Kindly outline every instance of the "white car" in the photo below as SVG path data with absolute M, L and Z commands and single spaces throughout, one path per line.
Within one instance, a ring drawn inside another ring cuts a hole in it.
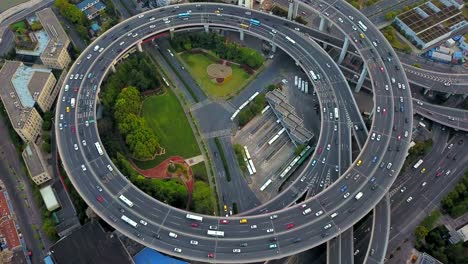
M 69 79 L 72 80 L 74 76 L 75 75 L 71 74 Z
M 345 193 L 343 197 L 344 197 L 344 199 L 348 198 L 350 195 L 350 193 L 348 192 L 346 193 Z
M 428 182 L 424 182 L 420 185 L 423 187 L 428 184 L 426 183 Z
M 274 229 L 270 228 L 271 229 L 267 229 L 267 233 L 270 233 L 274 231 Z
M 257 229 L 257 225 L 251 225 L 251 227 L 249 228 L 253 229 Z
M 87 119 L 85 122 L 85 126 L 88 127 L 89 125 L 89 121 Z
M 412 199 L 412 196 L 411 196 L 407 198 L 406 202 L 408 202 L 408 203 L 412 201 L 413 197 Z
M 326 148 L 326 150 L 328 150 L 329 151 L 331 147 L 331 145 L 329 143 Z
M 96 185 L 96 189 L 100 192 L 102 192 L 102 188 L 98 185 Z
M 63 114 L 60 114 L 60 120 L 63 120 Z
M 391 80 L 392 83 L 395 83 L 396 81 L 394 77 L 392 77 Z
M 101 53 L 104 49 L 104 47 L 101 47 L 98 52 Z
M 174 251 L 180 253 L 183 251 L 179 248 L 174 248 Z
M 357 31 L 357 27 L 353 25 L 352 24 L 352 29 L 355 31 Z
M 338 127 L 336 126 L 338 125 L 334 125 L 334 131 L 336 132 Z
M 83 163 L 83 165 L 81 165 L 82 170 L 85 171 L 86 171 L 86 167 Z
M 76 81 L 79 77 L 79 74 L 75 74 L 74 78 Z
M 77 150 L 78 150 L 78 145 L 76 144 L 74 144 L 74 149 Z
M 375 131 L 373 134 L 372 132 L 371 139 L 372 140 L 374 140 L 376 136 Z
M 86 140 L 82 140 L 83 147 L 84 146 L 88 145 L 86 144 Z
M 377 135 L 377 141 L 380 141 L 381 139 L 381 135 L 379 135 L 381 134 Z
M 140 14 L 142 15 L 138 15 L 138 18 L 143 18 L 144 16 L 144 14 Z
M 140 222 L 141 224 L 146 226 L 147 224 L 147 222 L 143 220 L 140 220 Z
M 403 97 L 401 97 L 399 98 L 401 103 L 405 102 L 404 101 Z
M 157 25 L 150 25 L 150 29 L 154 29 L 156 26 Z
M 342 23 L 344 22 L 342 18 L 338 18 L 338 20 L 341 24 Z
M 323 214 L 323 211 L 321 210 L 315 213 L 315 214 L 317 217 Z
M 354 20 L 353 16 L 349 15 L 348 17 L 350 20 Z
M 270 218 L 272 220 L 278 218 L 278 215 L 274 214 L 276 215 L 271 215 Z
M 371 43 L 376 47 L 377 47 L 377 43 L 374 41 Z
M 331 228 L 331 224 L 328 224 L 324 226 L 325 231 L 326 230 L 330 228 Z
M 385 88 L 385 90 L 388 91 L 389 89 L 389 87 L 386 83 Z
M 119 43 L 120 46 L 124 45 L 125 42 L 123 41 Z
M 113 170 L 114 169 L 110 166 L 112 165 L 107 165 L 108 170 L 112 172 Z
M 192 245 L 198 245 L 198 241 L 194 240 L 191 240 L 190 243 Z
M 241 249 L 233 249 L 233 253 L 240 253 L 241 251 Z
M 86 58 L 89 59 L 92 57 L 92 54 L 88 54 Z
M 379 114 L 381 109 L 379 105 L 377 108 L 377 111 Z

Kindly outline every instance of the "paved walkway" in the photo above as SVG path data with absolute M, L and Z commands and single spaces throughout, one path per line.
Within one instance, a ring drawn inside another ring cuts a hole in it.
M 200 156 L 191 157 L 193 158 L 185 159 L 185 161 L 188 165 L 189 163 L 189 166 L 193 166 L 199 163 L 204 162 L 204 160 L 205 160 L 203 155 L 198 155 Z

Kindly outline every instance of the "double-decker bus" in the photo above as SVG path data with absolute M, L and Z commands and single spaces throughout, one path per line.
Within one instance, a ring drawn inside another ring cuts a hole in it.
M 139 227 L 138 226 L 138 224 L 136 222 L 124 215 L 122 215 L 121 218 L 123 221 L 135 228 Z
M 195 220 L 201 222 L 203 221 L 203 217 L 197 215 L 187 214 L 186 217 L 188 219 Z
M 212 230 L 208 230 L 207 233 L 207 235 L 211 236 L 220 237 L 224 237 L 224 231 L 218 231 Z
M 120 195 L 119 198 L 122 202 L 124 202 L 127 206 L 132 207 L 133 207 L 133 203 L 127 198 L 123 195 Z
M 260 26 L 261 23 L 259 23 L 261 22 L 255 19 L 250 19 L 250 24 L 257 26 Z
M 96 148 L 99 154 L 99 155 L 103 155 L 104 154 L 99 142 L 96 142 L 95 145 Z

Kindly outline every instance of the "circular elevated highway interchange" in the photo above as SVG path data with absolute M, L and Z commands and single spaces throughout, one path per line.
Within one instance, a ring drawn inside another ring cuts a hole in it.
M 410 91 L 397 88 L 392 78 L 408 85 L 404 72 L 396 70 L 395 65 L 401 66 L 389 44 L 364 16 L 344 2 L 338 1 L 332 5 L 315 0 L 311 7 L 318 13 L 322 14 L 348 37 L 360 34 L 351 28 L 359 19 L 367 25 L 366 39 L 356 47 L 365 61 L 373 83 L 374 105 L 388 108 L 387 115 L 375 115 L 370 132 L 380 135 L 380 140 L 367 140 L 358 157 L 343 174 L 352 177 L 342 177 L 327 189 L 304 202 L 312 213 L 304 216 L 298 205 L 283 209 L 277 207 L 274 213 L 249 216 L 247 224 L 240 224 L 241 217 L 222 218 L 203 215 L 203 221 L 195 228 L 191 226 L 186 211 L 174 208 L 152 198 L 136 188 L 119 172 L 105 152 L 100 156 L 93 143 L 100 141 L 96 124 L 85 125 L 85 121 L 95 117 L 96 102 L 101 82 L 115 61 L 129 49 L 149 37 L 171 29 L 189 27 L 214 26 L 240 30 L 239 23 L 254 18 L 262 22 L 260 26 L 252 26 L 246 33 L 273 43 L 295 59 L 307 74 L 311 69 L 326 77 L 326 72 L 313 55 L 317 46 L 306 37 L 292 30 L 297 25 L 285 19 L 231 5 L 201 3 L 173 6 L 152 10 L 126 20 L 108 31 L 85 50 L 70 71 L 69 75 L 84 74 L 84 80 L 68 79 L 60 93 L 60 98 L 77 98 L 73 108 L 65 101 L 59 100 L 56 109 L 56 123 L 65 123 L 74 129 L 56 127 L 57 141 L 64 166 L 74 186 L 91 208 L 102 218 L 119 231 L 144 245 L 165 253 L 193 260 L 229 263 L 251 262 L 279 258 L 297 253 L 321 244 L 349 228 L 371 210 L 387 192 L 403 164 L 409 145 L 408 138 L 401 137 L 402 131 L 412 131 L 412 103 Z M 329 87 L 337 97 L 346 86 L 336 86 L 327 78 L 323 78 L 318 82 L 314 82 L 316 87 Z M 138 223 L 142 220 L 148 222 L 135 228 L 121 220 L 122 214 Z M 210 225 L 225 233 L 223 237 L 207 236 Z M 345 199 L 339 189 L 346 182 L 351 196 Z M 121 194 L 134 203 L 130 208 L 118 199 Z M 179 19 L 178 14 L 191 10 L 190 16 L 186 19 Z M 387 151 L 388 147 L 399 144 L 401 152 Z M 297 181 L 294 186 L 305 190 L 307 182 Z M 330 131 L 331 121 L 322 126 L 322 133 Z M 392 54 L 394 59 L 391 63 L 380 59 Z M 239 243 L 249 243 L 239 253 Z M 334 23 L 338 17 L 345 19 L 345 23 Z M 104 48 L 103 52 L 94 51 L 95 45 Z M 295 227 L 287 230 L 286 225 L 293 222 Z M 102 202 L 95 200 L 98 194 L 104 198 Z M 375 39 L 380 43 L 376 48 L 372 43 Z M 373 184 L 378 184 L 377 190 L 370 190 Z M 325 213 L 318 216 L 314 213 L 321 210 Z M 370 178 L 376 176 L 376 180 L 371 185 Z M 63 120 L 58 119 L 61 112 L 65 116 Z M 170 232 L 177 234 L 177 238 L 169 236 Z M 276 244 L 276 248 L 270 249 L 269 244 Z M 198 241 L 197 245 L 190 244 L 191 240 Z M 362 192 L 360 200 L 354 197 Z M 332 219 L 331 214 L 337 212 L 337 216 Z M 214 12 L 222 7 L 220 14 Z M 103 191 L 99 192 L 97 186 L 101 186 Z M 347 18 L 353 15 L 354 21 Z M 339 129 L 346 127 L 344 122 Z M 337 2 L 341 8 L 336 9 Z M 252 230 L 251 225 L 258 226 Z M 282 193 L 279 197 L 287 196 Z

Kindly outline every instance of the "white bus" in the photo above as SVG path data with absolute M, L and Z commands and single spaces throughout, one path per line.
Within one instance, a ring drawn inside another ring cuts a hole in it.
M 268 141 L 268 145 L 270 145 L 274 143 L 279 137 L 279 136 L 277 133 L 273 138 Z
M 301 77 L 299 77 L 298 80 L 297 86 L 300 90 L 301 84 Z
M 311 70 L 309 72 L 313 80 L 316 81 L 318 80 L 318 78 L 315 73 Z
M 100 145 L 99 142 L 96 142 L 95 145 L 96 148 L 99 154 L 99 155 L 103 155 L 104 154 Z
M 291 170 L 292 166 L 288 166 L 280 175 L 280 178 L 282 178 Z
M 252 160 L 251 159 L 248 161 L 254 175 L 256 172 L 256 170 Z
M 122 214 L 121 219 L 124 221 L 128 224 L 135 228 L 139 227 L 138 226 L 138 224 L 136 222 L 124 215 L 123 216 Z
M 233 121 L 238 114 L 239 114 L 240 110 L 236 110 L 232 116 L 231 116 L 230 120 Z
M 296 42 L 292 39 L 290 37 L 286 36 L 285 38 L 294 45 Z
M 224 237 L 224 231 L 208 230 L 207 233 L 207 235 L 211 236 L 220 237 Z
M 358 25 L 364 32 L 367 31 L 367 28 L 362 21 L 359 20 L 358 23 Z
M 197 215 L 187 214 L 186 217 L 188 219 L 195 220 L 201 222 L 203 221 L 203 217 Z
M 336 122 L 337 121 L 339 120 L 339 112 L 337 107 L 334 108 L 334 114 Z
M 75 98 L 71 98 L 71 103 L 70 101 L 71 107 L 72 108 L 76 107 L 75 106 Z
M 120 195 L 119 198 L 122 202 L 124 202 L 127 206 L 132 207 L 133 207 L 133 203 L 123 195 Z
M 295 76 L 295 80 L 294 78 L 295 82 L 295 86 L 297 86 L 298 76 Z
M 362 191 L 361 193 L 360 191 L 355 197 L 356 200 L 359 200 L 363 195 Z
M 247 146 L 244 146 L 244 151 L 247 158 L 247 159 L 251 159 Z
M 305 85 L 305 93 L 308 94 L 308 82 L 306 82 Z
M 301 91 L 304 92 L 305 92 L 305 81 L 302 81 L 301 84 Z
M 259 92 L 255 92 L 250 98 L 249 96 L 249 102 L 253 101 L 255 98 L 255 97 L 259 95 Z
M 418 168 L 423 162 L 423 161 L 421 158 L 413 167 L 414 169 L 418 169 Z
M 272 181 L 270 178 L 269 181 L 268 179 L 266 183 L 265 181 L 265 184 L 261 186 L 260 191 L 264 191 L 272 182 Z

